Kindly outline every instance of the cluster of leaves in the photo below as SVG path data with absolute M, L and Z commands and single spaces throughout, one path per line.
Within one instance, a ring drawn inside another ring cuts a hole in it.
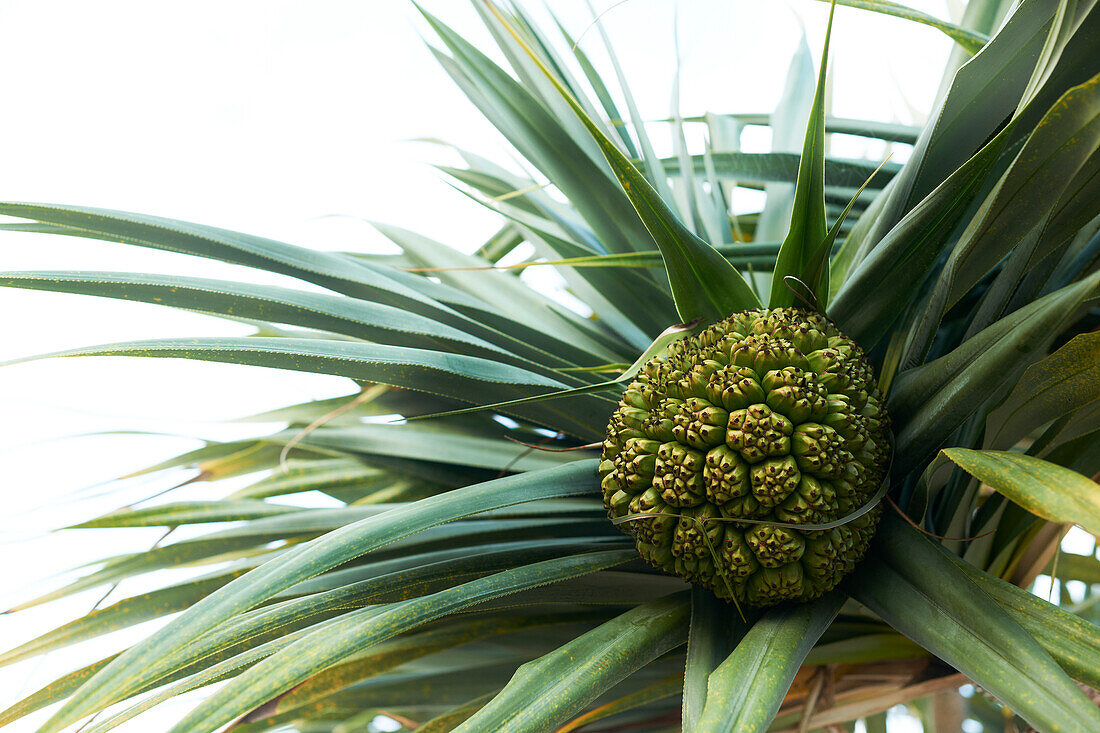
M 1024 0 L 991 40 L 986 37 L 1010 3 L 971 1 L 963 29 L 874 0 L 840 2 L 934 24 L 958 42 L 935 114 L 922 130 L 825 116 L 823 65 L 815 80 L 801 51 L 774 115 L 671 116 L 674 157 L 658 158 L 614 55 L 615 94 L 563 27 L 557 44 L 521 8 L 474 1 L 510 69 L 506 70 L 434 16 L 424 15 L 442 43 L 433 53 L 457 84 L 539 175 L 524 177 L 460 150 L 467 167 L 444 169 L 473 199 L 501 214 L 503 227 L 472 256 L 394 226 L 378 226 L 403 252 L 397 257 L 314 251 L 254 236 L 149 216 L 68 206 L 3 203 L 7 229 L 95 239 L 201 256 L 296 278 L 324 292 L 172 276 L 89 272 L 3 273 L 0 285 L 143 301 L 255 322 L 254 337 L 147 341 L 86 348 L 61 354 L 187 358 L 340 375 L 358 383 L 357 397 L 292 405 L 260 418 L 288 423 L 273 435 L 203 447 L 149 471 L 196 469 L 192 482 L 256 475 L 253 483 L 217 501 L 175 501 L 123 509 L 78 526 L 104 528 L 230 523 L 204 535 L 105 560 L 91 573 L 23 608 L 167 567 L 206 567 L 206 574 L 101 608 L 0 656 L 9 664 L 143 621 L 183 612 L 135 646 L 74 671 L 0 713 L 0 725 L 67 699 L 41 730 L 56 731 L 110 707 L 88 730 L 106 731 L 183 692 L 222 682 L 173 731 L 302 729 L 325 731 L 363 727 L 380 711 L 416 730 L 676 729 L 710 731 L 822 726 L 874 715 L 897 703 L 973 680 L 1041 731 L 1100 729 L 1100 712 L 1073 681 L 1100 687 L 1100 628 L 1023 590 L 1049 562 L 1069 522 L 1100 533 L 1100 411 L 1100 334 L 1096 332 L 1100 250 L 1100 12 L 1091 1 Z M 784 305 L 807 296 L 866 348 L 880 373 L 897 434 L 888 512 L 867 560 L 836 591 L 813 603 L 742 617 L 709 594 L 649 569 L 603 514 L 594 449 L 631 367 L 664 347 L 676 323 L 708 321 L 757 304 Z M 523 266 L 553 266 L 592 315 L 584 318 L 495 264 L 524 245 L 532 251 Z M 853 134 L 913 148 L 905 165 L 859 162 L 824 155 L 830 133 Z M 729 199 L 739 188 L 763 188 L 768 204 L 754 215 L 731 216 Z M 770 124 L 778 153 L 741 153 L 740 131 Z M 1049 573 L 1100 582 L 1097 560 L 1078 556 Z M 294 507 L 293 495 L 318 490 L 344 504 L 335 510 Z M 684 125 L 706 124 L 704 152 L 689 154 Z

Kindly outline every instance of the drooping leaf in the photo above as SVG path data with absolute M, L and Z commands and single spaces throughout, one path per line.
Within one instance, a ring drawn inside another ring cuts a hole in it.
M 24 603 L 11 610 L 24 610 L 87 590 L 159 570 L 177 567 L 191 567 L 232 562 L 231 568 L 252 567 L 263 557 L 268 557 L 281 551 L 266 549 L 269 543 L 287 539 L 289 535 L 283 532 L 263 533 L 262 528 L 255 531 L 226 536 L 208 535 L 153 548 L 146 551 L 119 555 L 88 564 L 102 564 L 101 568 Z
M 246 669 L 292 643 L 308 633 L 308 629 L 294 629 L 283 633 L 238 653 L 234 650 L 228 653 L 224 651 L 209 654 L 198 664 L 144 685 L 137 692 L 144 693 L 160 687 L 155 693 L 148 695 L 135 704 L 88 729 L 88 733 L 105 733 L 155 707 L 178 696 L 236 676 Z
M 402 309 L 362 300 L 265 285 L 166 275 L 144 275 L 108 272 L 0 272 L 0 286 L 85 294 L 154 303 L 214 314 L 270 321 L 317 329 L 399 346 L 419 348 L 437 348 L 443 345 L 467 353 L 502 356 L 503 350 L 454 328 Z
M 0 665 L 10 664 L 97 636 L 119 630 L 144 621 L 182 611 L 201 598 L 244 573 L 243 568 L 227 572 L 220 572 L 194 580 L 130 597 L 105 608 L 95 610 L 83 617 L 70 622 L 0 655 Z
M 350 685 L 421 657 L 487 638 L 510 634 L 519 631 L 530 631 L 549 625 L 590 622 L 603 619 L 608 613 L 581 611 L 572 613 L 509 615 L 498 613 L 461 617 L 453 623 L 397 638 L 374 646 L 343 663 L 325 670 L 246 716 L 244 722 L 260 720 L 284 713 L 324 698 Z
M 184 358 L 330 374 L 407 388 L 466 400 L 496 402 L 503 393 L 532 392 L 531 386 L 560 388 L 567 387 L 560 382 L 517 367 L 478 357 L 360 342 L 328 341 L 309 339 L 246 337 L 211 337 L 192 339 L 170 339 L 122 343 L 67 351 L 38 357 L 111 356 L 134 356 L 168 358 Z M 598 437 L 606 412 L 603 406 L 593 415 L 593 428 L 584 428 L 554 406 L 538 409 L 559 412 L 563 421 L 560 427 L 585 437 Z M 554 425 L 558 420 L 551 418 L 547 422 Z
M 359 580 L 343 576 L 342 583 L 328 582 L 329 588 L 310 592 L 308 584 L 299 584 L 286 593 L 291 597 L 239 615 L 190 644 L 170 652 L 144 675 L 141 692 L 201 670 L 213 673 L 212 665 L 221 660 L 259 659 L 281 649 L 283 645 L 270 646 L 269 642 L 280 642 L 288 636 L 297 638 L 337 623 L 348 612 L 422 597 L 450 589 L 457 584 L 478 579 L 494 572 L 565 555 L 571 552 L 598 549 L 598 544 L 582 541 L 571 542 L 544 541 L 524 544 L 512 543 L 479 548 L 481 552 L 460 550 L 423 553 L 408 560 L 400 558 L 372 563 L 358 569 Z M 241 657 L 243 653 L 259 651 L 261 656 Z
M 968 473 L 993 488 L 1032 513 L 1053 522 L 1078 524 L 1091 533 L 1100 536 L 1100 485 L 1076 472 L 1038 458 L 1020 453 L 959 448 L 947 448 L 942 453 Z
M 81 686 L 84 682 L 109 663 L 117 655 L 113 655 L 87 665 L 75 671 L 62 676 L 0 712 L 0 726 L 6 725 L 35 711 L 65 699 Z
M 299 507 L 247 500 L 234 501 L 221 500 L 217 501 L 176 502 L 141 508 L 122 509 L 69 527 L 69 529 L 86 529 L 90 528 L 174 526 L 199 523 L 244 521 L 302 511 Z
M 984 35 L 964 28 L 908 7 L 904 5 L 886 0 L 837 0 L 837 4 L 855 8 L 863 9 L 912 21 L 926 25 L 939 30 L 952 39 L 969 54 L 973 54 L 980 50 L 989 39 Z M 818 0 L 825 3 L 830 0 Z

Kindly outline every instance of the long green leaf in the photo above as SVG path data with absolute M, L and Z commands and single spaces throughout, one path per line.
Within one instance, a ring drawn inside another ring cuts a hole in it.
M 496 597 L 574 577 L 617 565 L 632 559 L 634 551 L 630 549 L 588 553 L 541 562 L 502 572 L 449 588 L 430 595 L 382 608 L 368 607 L 359 612 L 351 612 L 337 622 L 306 636 L 250 669 L 204 701 L 173 728 L 171 733 L 206 733 L 327 668 L 358 650 L 445 615 Z
M 986 143 L 1012 114 L 1017 107 L 1048 34 L 1057 3 L 1051 0 L 1026 0 L 984 48 L 955 73 L 938 109 L 931 117 L 934 121 L 926 125 L 901 173 L 895 177 L 888 195 L 854 258 L 857 263 L 921 200 Z
M 499 390 L 501 385 L 527 385 L 549 387 L 565 387 L 561 383 L 524 370 L 487 359 L 376 344 L 308 339 L 217 337 L 190 339 L 166 339 L 122 343 L 57 352 L 32 358 L 88 356 L 139 356 L 169 358 L 188 358 L 323 373 L 417 389 L 436 394 L 446 394 L 448 390 L 462 394 L 472 385 L 445 388 L 447 376 L 459 381 L 494 383 L 493 390 Z
M 285 632 L 280 635 L 241 652 L 221 652 L 205 657 L 199 669 L 193 667 L 144 685 L 139 693 L 149 692 L 159 686 L 160 688 L 137 703 L 86 730 L 90 733 L 104 733 L 163 703 L 193 690 L 231 678 L 309 633 L 309 629 L 299 629 Z
M 829 313 L 847 333 L 868 347 L 884 336 L 891 325 L 907 307 L 936 263 L 952 232 L 967 211 L 969 205 L 997 160 L 1009 136 L 1002 131 L 951 174 L 902 218 L 864 258 L 857 259 L 855 235 L 858 230 L 862 236 L 865 227 L 871 227 L 886 199 L 886 194 L 878 198 L 859 222 L 833 262 L 831 275 L 841 286 L 829 306 Z
M 90 664 L 75 671 L 62 676 L 4 710 L 0 714 L 0 726 L 6 725 L 44 707 L 58 702 L 66 698 L 88 679 L 105 666 L 117 655 L 113 655 L 106 658 Z
M 225 261 L 294 277 L 350 296 L 378 299 L 396 306 L 434 306 L 433 295 L 444 295 L 452 304 L 478 305 L 477 301 L 444 286 L 429 282 L 410 287 L 406 282 L 421 280 L 395 271 L 383 272 L 352 258 L 223 229 L 187 222 L 127 212 L 93 208 L 29 203 L 1 202 L 0 214 L 34 220 L 60 226 L 73 235 L 120 242 Z
M 699 328 L 699 319 L 688 323 L 671 326 L 659 335 L 650 345 L 631 365 L 619 372 L 618 376 L 613 379 L 567 390 L 541 394 L 529 397 L 439 413 L 406 418 L 411 420 L 459 415 L 538 401 L 555 400 L 572 395 L 588 394 L 614 388 L 627 383 L 652 359 L 661 356 L 672 343 L 687 337 L 691 333 Z
M 44 726 L 44 731 L 59 731 L 100 706 L 131 692 L 150 668 L 167 653 L 187 644 L 231 617 L 252 607 L 282 590 L 328 569 L 419 531 L 465 516 L 538 499 L 570 496 L 595 492 L 598 486 L 595 460 L 586 460 L 557 469 L 520 475 L 452 491 L 356 522 L 289 551 L 203 599 L 167 626 L 130 649 L 85 684 L 77 695 Z
M 579 716 L 560 728 L 554 733 L 569 733 L 602 719 L 647 706 L 671 697 L 678 697 L 681 693 L 683 685 L 683 674 L 674 674 L 610 702 L 601 705 Z
M 1028 511 L 1052 522 L 1077 524 L 1095 535 L 1100 535 L 1100 485 L 1079 473 L 1041 459 L 1020 453 L 959 448 L 947 448 L 942 453 L 968 473 L 1007 497 Z
M 598 236 L 600 245 L 610 252 L 629 252 L 645 244 L 650 239 L 637 217 L 632 215 L 630 203 L 618 188 L 607 169 L 590 158 L 583 145 L 575 140 L 539 99 L 464 38 L 430 14 L 421 10 L 428 22 L 453 54 L 453 59 L 440 52 L 433 54 L 460 88 L 505 137 L 566 194 L 586 222 Z
M 715 596 L 709 590 L 696 586 L 692 590 L 691 602 L 692 608 L 683 685 L 682 712 L 682 725 L 685 730 L 695 730 L 706 701 L 708 681 L 713 671 L 729 656 L 751 625 L 740 621 L 732 607 Z
M 473 699 L 449 709 L 445 712 L 427 721 L 417 729 L 421 733 L 450 733 L 484 706 L 497 694 L 493 692 Z
M 710 676 L 707 700 L 695 732 L 700 733 L 723 733 L 727 731 L 762 732 L 768 729 L 803 661 L 820 636 L 834 619 L 845 599 L 843 594 L 834 591 L 811 603 L 785 606 L 769 610 L 749 630 L 733 652 Z
M 300 507 L 248 500 L 220 500 L 214 501 L 174 502 L 142 508 L 123 509 L 68 527 L 70 529 L 83 529 L 113 527 L 147 527 L 219 522 L 245 521 L 303 511 Z
M 660 197 L 668 201 L 672 201 L 672 193 L 663 165 L 654 151 L 650 137 L 646 129 L 646 119 L 641 115 L 622 66 L 612 44 L 605 25 L 601 23 L 590 0 L 586 0 L 586 5 L 592 16 L 608 59 L 615 75 L 633 127 L 640 146 L 645 164 L 645 173 Z
M 985 448 L 1007 449 L 1031 432 L 1049 421 L 1066 416 L 1100 400 L 1100 332 L 1079 335 L 1047 357 L 1027 368 L 1013 390 L 1002 405 L 989 416 L 987 424 L 989 428 L 985 441 Z
M 844 134 L 877 139 L 892 142 L 901 142 L 911 145 L 916 142 L 921 128 L 916 126 L 867 120 L 826 116 L 826 132 Z M 717 115 L 709 112 L 707 116 L 687 117 L 683 121 L 690 123 L 701 123 L 708 122 L 708 116 L 738 123 L 747 126 L 752 125 L 771 126 L 777 121 L 775 115 L 750 113 L 741 113 Z M 671 121 L 665 118 L 664 122 Z
M 419 460 L 425 459 L 424 446 L 432 445 L 430 460 L 441 463 L 511 471 L 521 471 L 553 467 L 593 454 L 580 452 L 553 452 L 533 451 L 524 445 L 503 439 L 479 437 L 459 427 L 452 430 L 439 429 L 426 421 L 400 425 L 388 424 L 365 424 L 340 428 L 319 428 L 305 435 L 298 444 L 309 448 L 328 449 L 355 454 L 389 456 Z M 276 434 L 275 439 L 285 439 L 300 436 L 300 431 L 291 430 Z
M 0 666 L 13 663 L 100 635 L 113 632 L 142 622 L 184 610 L 201 598 L 245 573 L 243 569 L 222 572 L 176 585 L 127 598 L 105 608 L 95 610 L 83 617 L 70 622 L 0 655 Z
M 989 39 L 987 36 L 958 26 L 930 15 L 897 3 L 886 0 L 837 0 L 837 4 L 855 8 L 863 9 L 920 23 L 939 30 L 952 39 L 969 54 L 973 54 L 980 50 Z M 818 0 L 822 2 L 829 2 L 829 0 Z
M 642 666 L 685 641 L 690 605 L 685 594 L 677 594 L 639 606 L 579 637 L 553 652 L 522 666 L 498 696 L 456 730 L 466 733 L 481 731 L 518 732 L 552 730 L 565 724 L 602 693 Z
M 190 359 L 279 368 L 340 376 L 412 389 L 459 399 L 480 402 L 498 402 L 503 394 L 511 393 L 518 398 L 532 396 L 530 386 L 564 388 L 564 384 L 523 369 L 478 357 L 368 343 L 307 339 L 250 337 L 213 337 L 193 339 L 170 339 L 132 342 L 70 350 L 36 358 L 87 356 L 131 356 Z M 581 424 L 571 415 L 579 415 L 577 402 L 569 412 L 557 405 L 535 405 L 520 411 L 587 440 L 601 435 L 608 409 L 600 402 L 594 402 L 590 428 Z
M 296 629 L 312 627 L 352 610 L 371 605 L 394 603 L 446 590 L 458 584 L 517 566 L 609 546 L 598 539 L 572 539 L 501 543 L 428 552 L 373 562 L 297 584 L 273 599 L 273 603 L 238 615 L 187 645 L 169 652 L 146 671 L 144 684 L 152 684 L 159 679 L 202 664 L 210 655 L 249 648 L 268 639 L 274 639 Z
M 578 359 L 581 363 L 592 356 L 572 344 L 568 333 L 547 334 L 490 310 L 485 303 L 456 289 L 413 274 L 371 264 L 359 258 L 336 253 L 328 253 L 237 232 L 186 222 L 119 211 L 82 207 L 0 202 L 0 214 L 36 220 L 62 227 L 65 234 L 177 252 L 242 265 L 302 279 L 343 294 L 408 310 L 500 345 L 507 344 L 506 349 L 543 361 Z
M 642 221 L 662 252 L 678 312 L 684 323 L 701 317 L 708 321 L 715 321 L 727 317 L 730 313 L 758 306 L 755 294 L 737 271 L 709 245 L 690 232 L 676 217 L 650 184 L 545 66 L 538 61 L 544 72 L 565 99 L 596 141 Z M 510 30 L 533 58 L 538 59 L 494 6 L 490 6 L 500 22 Z
M 229 495 L 226 499 L 262 499 L 315 490 L 336 491 L 359 488 L 368 491 L 373 487 L 391 486 L 396 479 L 391 475 L 377 469 L 366 466 L 360 458 L 308 461 L 303 464 L 293 460 L 287 461 L 287 468 L 264 478 Z
M 930 457 L 959 426 L 979 409 L 1004 397 L 1027 366 L 1041 356 L 1047 345 L 1072 317 L 1081 303 L 1092 295 L 1100 284 L 1100 272 L 1033 302 L 987 328 L 946 355 L 921 367 L 899 374 L 891 391 L 889 404 L 891 413 L 902 427 L 897 436 L 894 470 L 898 472 L 908 470 Z
M 595 94 L 612 128 L 622 143 L 628 154 L 638 158 L 638 152 L 626 124 L 626 118 L 622 115 L 599 73 L 587 55 L 569 33 L 558 17 L 552 16 L 565 42 L 571 49 L 586 78 Z
M 956 560 L 956 564 L 988 595 L 1008 611 L 1018 623 L 1042 645 L 1070 676 L 1094 688 L 1100 687 L 1100 627 L 1048 602 L 1025 590 L 987 573 L 961 560 Z
M 947 552 L 900 519 L 888 514 L 883 520 L 868 558 L 842 584 L 852 596 L 901 632 L 958 669 L 1040 730 L 1079 731 L 1100 729 L 1100 711 L 1069 678 L 1041 645 L 962 571 Z
M 184 680 L 180 684 L 165 688 L 102 725 L 103 731 L 181 693 L 239 673 L 241 669 L 277 652 L 302 637 L 340 623 L 343 614 L 368 604 L 394 603 L 450 588 L 456 584 L 514 566 L 567 553 L 571 549 L 560 542 L 555 549 L 528 545 L 525 551 L 509 556 L 510 549 L 504 546 L 485 555 L 470 553 L 430 553 L 420 556 L 422 563 L 404 563 L 405 569 L 386 571 L 404 565 L 400 562 L 376 562 L 377 576 L 240 615 L 228 624 L 171 655 L 161 665 L 156 674 L 147 674 L 143 691 L 176 679 Z M 447 633 L 418 635 L 419 639 L 383 644 L 353 658 L 344 668 L 331 668 L 289 694 L 286 707 L 293 708 L 305 703 L 326 684 L 331 684 L 354 669 L 367 676 L 435 651 L 494 633 L 507 633 L 511 628 L 509 619 L 497 619 L 486 622 L 460 622 Z M 462 562 L 430 561 L 449 556 L 462 558 Z M 579 618 L 562 613 L 562 623 Z M 541 623 L 553 622 L 553 617 L 543 617 Z M 576 543 L 573 550 L 583 548 L 583 543 Z M 359 616 L 371 616 L 366 609 Z
M 86 590 L 158 570 L 183 567 L 194 567 L 237 560 L 240 565 L 255 566 L 257 558 L 281 551 L 265 549 L 268 543 L 289 539 L 290 535 L 280 531 L 268 533 L 256 532 L 224 536 L 204 536 L 153 548 L 147 551 L 120 555 L 101 561 L 103 567 L 61 587 L 23 603 L 11 610 L 21 611 Z
M 954 248 L 938 279 L 922 315 L 905 363 L 910 366 L 925 354 L 943 315 L 1001 259 L 1030 235 L 1035 236 L 1049 223 L 1058 199 L 1083 166 L 1100 147 L 1100 73 L 1090 80 L 1067 91 L 1042 118 L 1007 171 L 1000 179 Z
M 539 65 L 501 24 L 484 3 L 472 0 L 471 3 L 519 79 L 520 83 L 535 96 L 553 118 L 607 178 L 612 179 L 598 147 L 558 93 Z M 606 134 L 614 134 L 612 123 L 600 119 L 598 110 L 578 83 L 551 41 L 544 34 L 539 26 L 520 5 L 512 5 L 508 19 L 513 28 L 517 29 L 545 67 L 550 69 L 554 75 L 593 119 L 597 119 L 603 125 Z
M 785 279 L 792 276 L 802 283 L 822 310 L 829 299 L 829 270 L 826 258 L 818 254 L 824 246 L 828 229 L 824 199 L 825 177 L 825 159 L 824 152 L 826 73 L 835 3 L 831 7 L 814 97 L 808 122 L 800 160 L 789 229 L 778 254 L 773 273 L 768 307 L 780 307 L 794 305 L 797 293 Z
M 515 271 L 540 266 L 565 266 L 583 268 L 648 268 L 663 267 L 663 261 L 659 249 L 622 254 L 576 256 L 557 260 L 541 261 L 531 261 L 509 266 L 507 269 Z M 755 266 L 769 269 L 779 249 L 779 244 L 763 243 L 737 243 L 716 246 L 715 250 L 721 253 L 736 265 L 750 262 Z
M 721 178 L 731 178 L 740 183 L 796 182 L 802 156 L 796 153 L 780 152 L 758 153 L 730 152 L 713 152 L 708 155 L 713 162 L 715 173 Z M 878 167 L 875 163 L 859 160 L 824 157 L 824 185 L 845 191 L 858 189 Z M 873 190 L 882 188 L 902 167 L 897 163 L 887 163 L 868 187 Z M 671 175 L 679 175 L 684 167 L 675 157 L 661 161 Z M 691 161 L 693 170 L 699 174 L 706 173 L 706 155 L 693 155 Z
M 586 332 L 587 325 L 581 317 L 568 311 L 563 311 L 550 298 L 503 273 L 487 272 L 469 272 L 449 269 L 490 264 L 486 260 L 462 253 L 424 236 L 402 228 L 375 222 L 370 222 L 376 229 L 425 266 L 441 269 L 435 274 L 442 282 L 485 301 L 493 310 L 514 315 L 516 319 L 541 330 L 553 331 L 561 328 L 563 319 L 573 327 L 574 339 L 581 341 L 580 345 L 594 353 L 601 353 L 601 345 L 590 340 Z
M 299 709 L 256 724 L 230 729 L 237 733 L 255 733 L 260 730 L 286 730 L 289 723 L 293 730 L 313 730 L 314 725 L 330 731 L 334 724 L 351 731 L 371 731 L 370 723 L 380 714 L 391 712 L 399 717 L 422 717 L 478 696 L 490 694 L 502 687 L 516 662 L 500 655 L 494 661 L 485 656 L 468 661 L 448 664 L 442 662 L 458 653 L 449 653 L 440 658 L 441 666 L 436 670 L 397 670 L 366 680 Z
M 506 202 L 497 202 L 494 207 L 496 211 L 513 219 L 535 249 L 537 258 L 510 269 L 514 272 L 544 260 L 556 261 L 563 266 L 558 270 L 572 292 L 590 306 L 597 317 L 634 347 L 645 346 L 652 334 L 658 333 L 671 321 L 676 319 L 675 310 L 670 294 L 650 277 L 629 271 L 605 272 L 592 268 L 574 269 L 561 260 L 566 259 L 597 257 L 631 257 L 635 254 L 603 255 L 568 238 L 565 232 L 555 225 L 525 214 Z M 653 250 L 654 267 L 663 267 L 659 251 Z
M 244 721 L 259 720 L 289 711 L 323 698 L 350 685 L 420 657 L 489 637 L 508 634 L 551 624 L 583 623 L 602 619 L 607 613 L 581 611 L 572 613 L 524 615 L 487 614 L 470 618 L 462 617 L 454 623 L 392 640 L 372 647 L 347 661 L 322 672 L 247 716 Z
M 166 275 L 101 272 L 0 272 L 0 286 L 84 294 L 153 303 L 214 314 L 301 326 L 399 346 L 434 348 L 445 345 L 467 353 L 491 353 L 498 358 L 506 352 L 481 339 L 407 310 L 353 298 L 301 291 L 275 286 Z

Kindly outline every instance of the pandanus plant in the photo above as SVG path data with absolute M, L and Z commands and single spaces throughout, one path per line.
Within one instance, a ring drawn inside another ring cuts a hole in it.
M 0 713 L 2 724 L 64 700 L 40 730 L 53 733 L 103 711 L 86 730 L 106 731 L 181 693 L 219 683 L 172 731 L 365 730 L 384 712 L 391 724 L 421 731 L 812 730 L 860 719 L 880 730 L 888 707 L 973 682 L 970 714 L 996 727 L 1017 716 L 1041 731 L 1100 731 L 1100 713 L 1087 691 L 1100 686 L 1100 639 L 1094 604 L 1057 605 L 1028 591 L 1037 574 L 1100 583 L 1095 557 L 1057 555 L 1069 526 L 1100 533 L 1100 321 L 1095 300 L 1100 282 L 1100 12 L 1093 1 L 1024 0 L 1001 22 L 1011 2 L 972 0 L 959 27 L 885 1 L 837 2 L 930 24 L 956 41 L 938 103 L 924 128 L 834 118 L 825 114 L 827 39 L 808 120 L 792 120 L 786 103 L 774 115 L 720 114 L 670 119 L 675 156 L 658 158 L 614 55 L 612 86 L 563 27 L 556 41 L 519 6 L 473 2 L 510 68 L 502 67 L 436 17 L 424 14 L 441 43 L 430 52 L 536 173 L 526 177 L 465 152 L 466 167 L 443 168 L 472 198 L 500 214 L 502 228 L 472 256 L 399 228 L 379 225 L 401 256 L 323 252 L 197 224 L 78 206 L 2 203 L 7 228 L 169 250 L 288 276 L 320 288 L 299 289 L 159 274 L 66 271 L 3 273 L 0 285 L 157 303 L 256 323 L 255 336 L 123 342 L 51 355 L 185 358 L 338 375 L 356 383 L 354 396 L 296 404 L 261 417 L 287 426 L 263 438 L 209 443 L 149 471 L 197 471 L 172 495 L 85 521 L 83 529 L 215 524 L 214 531 L 102 561 L 94 571 L 22 608 L 167 567 L 194 566 L 206 572 L 96 610 L 0 656 L 8 664 L 140 622 L 181 612 L 137 644 L 69 673 Z M 906 163 L 837 159 L 825 154 L 833 132 L 911 147 Z M 802 154 L 741 152 L 737 141 L 746 125 L 789 131 L 806 122 Z M 531 287 L 519 270 L 555 267 L 584 314 Z M 220 500 L 183 500 L 186 485 L 252 476 Z M 761 212 L 733 214 L 729 197 L 745 188 L 768 192 Z M 319 490 L 342 504 L 329 510 L 296 507 L 293 495 Z M 706 126 L 705 148 L 690 152 L 684 126 Z

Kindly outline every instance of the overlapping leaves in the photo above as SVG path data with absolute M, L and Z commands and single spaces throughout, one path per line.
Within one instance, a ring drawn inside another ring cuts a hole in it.
M 681 720 L 693 730 L 766 730 L 776 715 L 810 724 L 825 678 L 816 665 L 915 658 L 927 675 L 940 673 L 928 654 L 950 663 L 1042 731 L 1100 728 L 1097 710 L 1071 681 L 1100 682 L 1100 633 L 1092 623 L 1006 582 L 1029 563 L 1045 567 L 1051 532 L 1069 521 L 1100 532 L 1095 481 L 1078 473 L 1100 449 L 1094 332 L 1097 325 L 1096 56 L 1086 53 L 1100 26 L 1096 3 L 1026 0 L 993 39 L 886 2 L 837 2 L 933 25 L 975 55 L 947 85 L 941 105 L 923 132 L 825 116 L 825 53 L 813 99 L 792 99 L 775 115 L 672 115 L 675 158 L 659 159 L 615 57 L 617 89 L 603 81 L 585 48 L 559 49 L 525 10 L 478 0 L 474 3 L 510 70 L 431 15 L 426 20 L 446 49 L 433 51 L 459 87 L 538 173 L 523 177 L 468 153 L 446 173 L 505 219 L 500 230 L 470 257 L 408 231 L 379 225 L 404 253 L 390 258 L 323 252 L 195 224 L 72 206 L 0 203 L 9 230 L 98 239 L 215 259 L 282 275 L 317 287 L 272 287 L 162 275 L 91 272 L 5 273 L 1 285 L 153 302 L 254 323 L 254 336 L 154 341 L 75 349 L 62 356 L 122 355 L 220 361 L 340 375 L 355 381 L 358 395 L 298 405 L 258 418 L 287 424 L 273 435 L 206 446 L 149 470 L 194 469 L 194 483 L 253 475 L 222 500 L 172 499 L 91 518 L 83 528 L 216 526 L 211 532 L 103 561 L 70 585 L 22 605 L 26 607 L 166 567 L 194 566 L 204 574 L 108 605 L 0 656 L 8 664 L 145 621 L 180 613 L 139 644 L 62 677 L 0 714 L 3 723 L 67 699 L 42 730 L 54 731 L 111 707 L 93 730 L 110 729 L 185 691 L 224 683 L 175 728 L 204 732 L 239 718 L 237 730 L 358 725 L 381 711 L 427 730 L 571 730 L 604 719 L 651 731 Z M 868 560 L 848 580 L 840 591 L 809 605 L 740 615 L 699 590 L 645 570 L 602 512 L 589 440 L 598 440 L 617 397 L 614 380 L 674 321 L 715 320 L 742 308 L 796 302 L 800 291 L 866 346 L 888 389 L 896 439 L 891 499 L 932 532 L 987 532 L 946 542 L 961 559 L 890 513 Z M 507 272 L 485 272 L 526 243 L 561 272 L 594 317 L 574 313 Z M 830 131 L 915 144 L 905 166 L 890 165 L 862 194 L 854 190 L 881 161 L 837 161 L 824 149 Z M 747 242 L 764 213 L 733 216 L 727 196 L 742 186 L 777 193 L 767 220 L 786 207 L 774 183 L 796 184 L 784 242 Z M 780 119 L 783 109 L 810 109 L 801 155 L 740 152 L 736 140 L 746 123 L 795 130 L 804 120 Z M 296 494 L 320 489 L 342 506 L 318 510 L 293 506 Z M 681 127 L 706 122 L 708 147 L 692 156 Z M 1069 571 L 1085 579 L 1096 569 L 1078 561 Z M 808 674 L 818 687 L 789 696 Z

